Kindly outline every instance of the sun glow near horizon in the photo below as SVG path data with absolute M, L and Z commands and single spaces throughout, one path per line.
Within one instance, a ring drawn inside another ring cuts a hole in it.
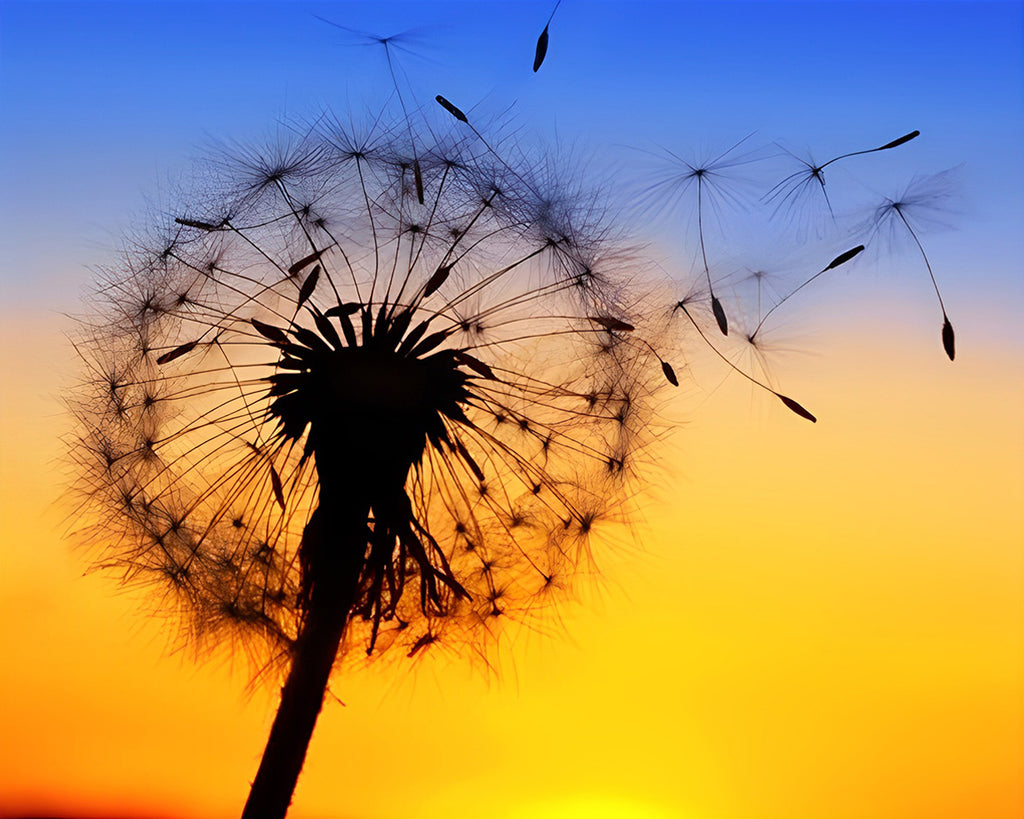
M 504 819 L 701 819 L 697 813 L 681 813 L 627 796 L 593 794 L 567 795 L 525 804 L 498 816 Z

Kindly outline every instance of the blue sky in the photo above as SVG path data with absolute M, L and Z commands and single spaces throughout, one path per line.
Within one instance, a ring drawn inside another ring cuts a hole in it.
M 710 157 L 752 132 L 751 144 L 776 145 L 819 159 L 880 144 L 916 127 L 923 135 L 898 156 L 856 171 L 871 192 L 898 187 L 914 176 L 963 164 L 954 233 L 931 240 L 944 255 L 946 287 L 963 296 L 998 291 L 997 311 L 1022 302 L 1020 271 L 1024 126 L 1024 14 L 1021 3 L 947 2 L 564 2 L 552 20 L 548 60 L 536 76 L 530 70 L 536 37 L 550 12 L 551 3 L 474 3 L 10 2 L 0 3 L 0 267 L 5 303 L 22 311 L 71 310 L 91 267 L 103 262 L 132 218 L 160 199 L 197 154 L 214 142 L 260 141 L 282 121 L 307 120 L 325 109 L 357 116 L 387 95 L 390 83 L 380 49 L 317 19 L 317 14 L 354 29 L 381 34 L 408 34 L 395 58 L 415 104 L 428 107 L 441 91 L 482 122 L 504 114 L 520 134 L 533 134 L 594 156 L 603 180 L 613 188 L 630 187 L 629 169 L 648 153 L 670 149 L 684 157 Z M 1005 328 L 1008 314 L 992 323 Z

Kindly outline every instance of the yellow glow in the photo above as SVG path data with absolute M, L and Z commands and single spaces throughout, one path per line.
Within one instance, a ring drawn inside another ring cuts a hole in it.
M 536 803 L 525 804 L 503 815 L 502 819 L 687 819 L 681 814 L 669 811 L 647 803 L 625 797 L 597 795 L 568 795 L 563 797 Z
M 1024 395 L 1013 357 L 968 346 L 952 366 L 932 344 L 899 337 L 883 349 L 840 338 L 823 357 L 791 362 L 777 376 L 822 419 L 812 427 L 731 381 L 705 400 L 675 437 L 648 518 L 643 552 L 624 548 L 601 559 L 606 586 L 566 612 L 566 638 L 524 634 L 508 651 L 501 682 L 486 684 L 456 666 L 405 671 L 400 663 L 341 679 L 321 718 L 294 804 L 293 819 L 335 816 L 387 819 L 597 817 L 860 819 L 1017 819 L 1024 803 L 1024 555 L 1024 432 L 1020 424 Z M 256 765 L 274 705 L 272 691 L 245 697 L 244 663 L 199 666 L 164 650 L 175 643 L 159 621 L 138 617 L 138 601 L 99 576 L 82 577 L 82 565 L 60 540 L 60 375 L 49 366 L 68 357 L 48 327 L 6 325 L 0 338 L 3 361 L 0 613 L 0 803 L 6 816 L 20 812 L 215 817 L 236 814 Z

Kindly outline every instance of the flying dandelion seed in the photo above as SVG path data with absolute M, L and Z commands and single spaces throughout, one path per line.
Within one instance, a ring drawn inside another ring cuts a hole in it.
M 955 357 L 955 336 L 952 324 L 947 314 L 940 290 L 932 267 L 919 236 L 924 229 L 941 222 L 941 217 L 945 214 L 948 201 L 953 195 L 955 168 L 935 174 L 915 177 L 897 197 L 887 198 L 876 207 L 870 221 L 870 230 L 873 236 L 880 236 L 892 242 L 909 236 L 924 262 L 941 310 L 943 319 L 941 338 L 944 351 L 952 362 Z
M 730 191 L 725 183 L 731 170 L 755 160 L 751 155 L 735 155 L 736 150 L 749 139 L 749 135 L 708 161 L 697 163 L 690 162 L 670 151 L 665 152 L 677 168 L 673 173 L 650 187 L 644 192 L 652 201 L 666 200 L 674 204 L 688 197 L 692 188 L 695 205 L 699 249 L 703 273 L 707 283 L 712 312 L 720 332 L 728 336 L 728 317 L 722 304 L 715 292 L 709 264 L 705 239 L 705 211 L 709 208 L 717 213 L 724 202 L 739 203 L 739 197 Z
M 780 400 L 790 411 L 816 424 L 817 418 L 797 401 L 780 393 L 765 383 L 759 380 L 735 364 L 712 343 L 690 311 L 688 300 L 680 300 L 673 309 L 673 313 L 677 310 L 683 314 L 708 348 L 733 371 L 757 387 L 769 393 Z
M 651 398 L 676 373 L 643 335 L 644 303 L 630 288 L 628 260 L 615 252 L 593 200 L 556 190 L 542 163 L 510 165 L 481 141 L 432 129 L 414 134 L 405 119 L 361 133 L 326 123 L 287 144 L 228 156 L 200 170 L 204 192 L 149 238 L 129 244 L 119 265 L 105 272 L 76 344 L 86 375 L 72 405 L 80 427 L 73 454 L 81 470 L 82 516 L 96 522 L 85 534 L 98 551 L 98 563 L 130 583 L 152 586 L 200 647 L 241 645 L 262 664 L 286 667 L 281 701 L 243 817 L 285 816 L 335 662 L 390 653 L 416 660 L 447 645 L 495 645 L 510 623 L 528 622 L 587 560 L 592 538 L 623 515 L 635 485 L 635 458 L 649 440 Z M 418 155 L 420 181 L 409 172 Z
M 951 193 L 950 172 L 917 178 L 899 197 L 886 199 L 872 214 L 867 237 L 863 228 L 844 230 L 834 218 L 829 243 L 849 248 L 791 290 L 764 304 L 763 279 L 767 275 L 761 267 L 743 266 L 755 272 L 748 277 L 754 284 L 754 305 L 737 304 L 741 315 L 756 315 L 752 330 L 739 332 L 754 356 L 754 369 L 761 368 L 767 374 L 762 335 L 763 328 L 775 312 L 825 274 L 851 262 L 881 235 L 895 243 L 910 238 L 925 262 L 943 314 L 942 344 L 951 361 L 955 354 L 955 338 L 952 324 L 947 316 L 934 273 L 919 237 L 922 228 L 936 221 Z M 729 186 L 733 169 L 758 161 L 758 151 L 750 151 L 741 156 L 734 152 L 746 139 L 708 162 L 686 162 L 671 152 L 667 152 L 682 169 L 642 191 L 652 200 L 640 206 L 645 213 L 660 201 L 674 206 L 687 199 L 695 205 L 702 295 L 692 294 L 674 304 L 672 314 L 682 311 L 701 341 L 731 369 L 758 387 L 775 395 L 791 410 L 809 420 L 815 420 L 802 406 L 783 396 L 730 359 L 708 337 L 702 315 L 707 302 L 720 332 L 727 336 L 730 324 L 710 271 L 703 210 L 709 210 L 718 217 L 724 204 L 741 207 L 744 201 Z M 809 189 L 818 188 L 831 216 L 833 206 L 825 190 L 824 168 L 851 157 L 891 150 L 914 140 L 920 133 L 914 130 L 878 147 L 841 154 L 820 165 L 804 162 L 806 168 L 770 188 L 759 200 L 761 206 L 775 202 L 775 212 L 768 214 L 762 206 L 754 215 L 767 221 L 784 205 L 791 205 Z M 786 237 L 775 231 L 762 235 L 763 240 L 803 243 L 799 237 Z M 757 235 L 761 224 L 752 224 L 748 229 L 751 235 Z M 745 232 L 732 230 L 740 238 Z M 758 245 L 757 258 L 764 254 Z
M 840 254 L 821 270 L 810 277 L 777 301 L 759 320 L 754 330 L 748 335 L 747 340 L 753 342 L 767 320 L 775 311 L 802 290 L 827 272 L 845 264 L 864 251 L 865 245 L 859 245 Z M 760 299 L 760 287 L 758 293 Z M 760 314 L 760 302 L 758 308 Z
M 800 170 L 794 172 L 778 183 L 765 194 L 765 202 L 774 204 L 776 214 L 785 207 L 793 206 L 810 192 L 819 191 L 831 219 L 835 218 L 832 202 L 829 197 L 824 174 L 825 169 L 832 164 L 851 157 L 874 153 L 892 149 L 911 141 L 921 134 L 915 130 L 878 147 L 845 153 L 837 156 L 819 165 L 812 160 L 803 159 L 785 148 L 782 148 L 789 156 L 803 166 Z

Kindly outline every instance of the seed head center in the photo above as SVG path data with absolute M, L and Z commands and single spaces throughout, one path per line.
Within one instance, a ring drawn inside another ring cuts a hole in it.
M 419 360 L 402 356 L 392 351 L 376 351 L 363 348 L 346 348 L 334 354 L 329 365 L 328 379 L 333 399 L 351 406 L 388 414 L 405 414 L 428 408 L 428 370 Z

